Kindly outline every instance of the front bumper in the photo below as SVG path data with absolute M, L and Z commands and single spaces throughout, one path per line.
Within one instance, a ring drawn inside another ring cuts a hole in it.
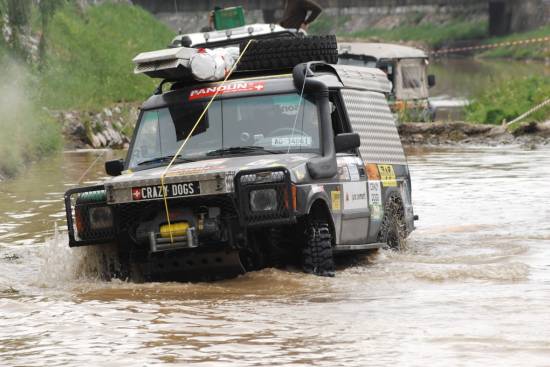
M 243 232 L 246 236 L 246 228 L 253 227 L 286 225 L 296 222 L 296 191 L 291 181 L 290 172 L 285 168 L 276 167 L 272 168 L 260 169 L 242 171 L 235 175 L 229 187 L 234 188 L 234 193 L 224 193 L 228 186 L 226 182 L 219 194 L 210 194 L 213 183 L 211 179 L 205 184 L 206 190 L 201 187 L 201 194 L 178 198 L 170 198 L 168 202 L 169 211 L 181 207 L 196 213 L 205 207 L 219 207 L 221 211 L 221 218 L 224 224 L 232 234 L 229 245 L 236 247 L 235 232 Z M 101 185 L 68 190 L 65 195 L 65 201 L 70 247 L 92 245 L 113 242 L 122 236 L 136 239 L 135 232 L 137 227 L 153 214 L 166 212 L 163 199 L 114 204 L 108 203 L 113 198 L 109 188 Z M 153 230 L 149 236 L 150 252 L 199 247 L 203 245 L 193 230 L 180 239 L 172 238 L 167 241 Z M 93 230 L 89 210 L 96 207 L 106 207 L 112 212 L 112 227 Z M 276 203 L 268 210 L 256 211 L 250 203 L 252 193 L 259 190 L 273 190 Z M 93 197 L 92 201 L 83 199 Z M 180 246 L 171 246 L 177 242 Z M 205 190 L 208 194 L 202 194 Z M 119 193 L 123 191 L 120 187 Z

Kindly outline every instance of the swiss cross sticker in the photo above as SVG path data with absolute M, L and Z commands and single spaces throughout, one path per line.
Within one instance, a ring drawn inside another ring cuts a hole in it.
M 141 200 L 142 196 L 140 188 L 132 188 L 132 199 L 135 200 Z
M 192 90 L 189 95 L 189 101 L 204 98 L 211 97 L 217 93 L 218 95 L 235 93 L 250 92 L 258 92 L 263 91 L 265 87 L 265 83 L 262 81 L 253 82 L 247 81 L 236 81 L 238 82 L 233 82 L 223 85 L 208 87 L 200 88 Z

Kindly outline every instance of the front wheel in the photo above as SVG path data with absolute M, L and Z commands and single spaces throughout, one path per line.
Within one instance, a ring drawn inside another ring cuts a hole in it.
M 302 254 L 303 262 L 303 268 L 304 272 L 320 276 L 333 277 L 335 274 L 335 270 L 332 247 L 332 237 L 329 224 L 323 220 L 312 220 L 307 222 L 305 231 L 306 241 Z

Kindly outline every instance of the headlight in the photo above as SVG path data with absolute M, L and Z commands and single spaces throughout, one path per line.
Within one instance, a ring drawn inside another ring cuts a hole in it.
M 91 229 L 95 230 L 100 229 L 107 229 L 113 227 L 113 217 L 111 208 L 107 207 L 90 207 L 89 210 L 89 215 L 90 225 Z
M 254 190 L 250 192 L 250 204 L 251 210 L 256 212 L 261 211 L 273 211 L 277 209 L 277 193 L 275 189 L 263 189 L 261 190 Z

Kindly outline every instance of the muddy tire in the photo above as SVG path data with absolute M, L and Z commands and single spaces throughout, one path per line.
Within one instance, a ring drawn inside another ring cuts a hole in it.
M 406 249 L 406 244 L 407 230 L 404 215 L 404 208 L 398 196 L 391 196 L 386 203 L 384 210 L 384 216 L 381 225 L 378 237 L 378 241 L 386 244 L 386 248 L 398 251 L 402 251 Z
M 332 237 L 330 227 L 326 221 L 320 220 L 312 220 L 307 223 L 305 232 L 306 242 L 302 254 L 303 264 L 302 262 L 303 271 L 310 274 L 314 274 L 320 276 L 333 277 L 335 274 L 335 270 L 332 247 Z
M 286 37 L 264 40 L 259 40 L 252 42 L 243 56 L 238 66 L 238 70 L 253 70 L 270 69 L 291 68 L 300 63 L 310 61 L 323 61 L 334 64 L 338 62 L 338 54 L 336 38 L 333 34 L 326 36 Z M 240 45 L 241 52 L 246 47 L 247 41 Z

